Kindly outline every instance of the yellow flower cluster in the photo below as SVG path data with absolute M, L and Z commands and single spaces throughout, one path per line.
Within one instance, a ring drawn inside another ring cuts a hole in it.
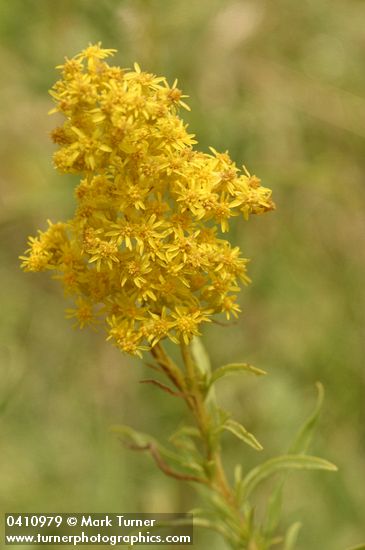
M 80 174 L 80 182 L 76 189 L 77 207 L 74 218 L 64 223 L 49 224 L 48 229 L 29 241 L 30 246 L 21 266 L 27 271 L 55 270 L 67 293 L 75 298 L 76 308 L 67 312 L 81 327 L 102 321 L 107 324 L 109 336 L 123 351 L 138 355 L 167 336 L 176 343 L 182 340 L 187 343 L 198 333 L 199 325 L 210 320 L 213 314 L 224 312 L 228 319 L 240 311 L 236 302 L 239 279 L 247 284 L 246 260 L 242 258 L 238 247 L 233 247 L 220 234 L 229 230 L 229 219 L 241 212 L 246 220 L 252 214 L 261 214 L 274 208 L 270 190 L 261 186 L 258 178 L 238 169 L 227 153 L 221 154 L 212 149 L 210 154 L 193 150 L 195 140 L 178 114 L 179 106 L 189 109 L 175 83 L 170 87 L 165 78 L 144 72 L 135 63 L 133 71 L 110 65 L 104 60 L 116 51 L 104 49 L 99 44 L 90 46 L 60 67 L 63 75 L 50 92 L 56 103 L 55 111 L 65 116 L 64 125 L 53 130 L 52 137 L 59 149 L 54 156 L 55 167 L 62 173 Z

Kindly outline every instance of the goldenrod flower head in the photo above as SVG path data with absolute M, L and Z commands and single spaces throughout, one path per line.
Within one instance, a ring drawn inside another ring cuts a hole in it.
M 104 60 L 114 54 L 115 50 L 106 50 L 96 43 L 60 66 L 62 76 L 50 92 L 56 104 L 54 111 L 64 114 L 65 123 L 53 131 L 52 138 L 60 147 L 54 155 L 54 165 L 60 172 L 78 174 L 81 179 L 75 193 L 78 204 L 73 218 L 65 223 L 50 224 L 48 229 L 29 239 L 29 248 L 22 264 L 25 271 L 56 270 L 67 293 L 75 297 L 76 309 L 67 311 L 82 327 L 103 320 L 111 339 L 125 352 L 139 354 L 166 337 L 177 343 L 182 340 L 186 343 L 199 332 L 200 324 L 211 320 L 213 314 L 224 312 L 228 319 L 240 311 L 236 301 L 239 281 L 249 282 L 246 272 L 246 260 L 242 258 L 238 247 L 233 248 L 221 234 L 228 231 L 230 218 L 242 213 L 246 220 L 252 214 L 261 214 L 274 208 L 270 190 L 261 186 L 258 178 L 238 169 L 227 153 L 219 153 L 212 147 L 209 154 L 194 150 L 193 145 L 197 143 L 178 114 L 179 107 L 188 108 L 175 81 L 171 88 L 164 78 L 143 72 L 136 63 L 133 70 L 111 66 Z

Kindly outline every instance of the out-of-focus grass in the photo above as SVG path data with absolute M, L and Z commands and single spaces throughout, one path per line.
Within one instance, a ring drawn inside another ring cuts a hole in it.
M 192 113 L 185 116 L 203 148 L 229 149 L 236 162 L 244 162 L 273 189 L 278 212 L 264 218 L 235 224 L 233 238 L 253 260 L 250 271 L 254 284 L 242 293 L 243 316 L 231 328 L 209 327 L 203 336 L 215 366 L 227 361 L 248 360 L 271 373 L 265 380 L 222 381 L 218 397 L 264 442 L 266 456 L 283 451 L 314 400 L 314 382 L 321 379 L 326 389 L 326 401 L 314 451 L 339 465 L 338 475 L 304 473 L 291 477 L 286 497 L 286 521 L 301 519 L 304 525 L 297 549 L 308 550 L 342 549 L 365 539 L 364 452 L 365 406 L 364 335 L 365 199 L 363 162 L 365 109 L 363 59 L 365 4 L 355 0 L 305 0 L 301 2 L 252 0 L 149 1 L 79 0 L 14 0 L 0 3 L 1 118 L 1 250 L 0 279 L 2 291 L 0 417 L 1 442 L 0 465 L 1 498 L 3 511 L 184 511 L 195 505 L 194 494 L 158 473 L 149 459 L 124 452 L 107 430 L 112 423 L 126 423 L 158 435 L 173 429 L 184 413 L 180 403 L 137 381 L 144 376 L 143 367 L 105 344 L 102 334 L 76 333 L 63 317 L 64 299 L 58 286 L 45 275 L 25 275 L 19 271 L 17 255 L 24 251 L 26 236 L 45 224 L 45 219 L 65 219 L 73 210 L 72 188 L 76 180 L 54 173 L 50 159 L 52 148 L 47 135 L 55 121 L 46 115 L 51 104 L 46 92 L 56 77 L 53 67 L 91 42 L 101 40 L 106 47 L 118 48 L 117 62 L 128 67 L 136 60 L 146 69 L 178 80 L 191 99 Z M 226 437 L 228 461 L 241 460 L 245 466 L 256 463 L 257 455 Z M 198 534 L 198 548 L 222 548 L 219 541 Z

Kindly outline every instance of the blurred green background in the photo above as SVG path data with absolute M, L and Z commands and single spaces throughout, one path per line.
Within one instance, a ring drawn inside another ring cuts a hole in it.
M 340 550 L 365 541 L 365 372 L 364 368 L 365 314 L 365 203 L 364 170 L 365 107 L 363 66 L 365 3 L 359 0 L 170 0 L 0 0 L 1 123 L 0 177 L 1 185 L 1 251 L 0 274 L 2 301 L 0 358 L 0 495 L 2 511 L 158 512 L 185 511 L 198 504 L 194 491 L 158 473 L 150 458 L 124 450 L 107 429 L 118 422 L 164 437 L 183 420 L 185 412 L 181 404 L 150 386 L 137 383 L 147 374 L 144 366 L 105 343 L 103 334 L 75 331 L 63 315 L 65 304 L 60 287 L 45 274 L 23 274 L 17 257 L 26 247 L 26 237 L 46 225 L 46 219 L 65 219 L 72 215 L 74 178 L 56 174 L 51 163 L 52 146 L 48 134 L 56 122 L 46 115 L 52 104 L 47 92 L 56 78 L 55 66 L 90 43 L 101 40 L 104 46 L 119 49 L 115 62 L 127 68 L 137 60 L 145 70 L 167 76 L 171 83 L 177 76 L 193 110 L 184 116 L 205 152 L 210 144 L 218 150 L 229 150 L 236 163 L 245 164 L 273 189 L 277 212 L 234 225 L 232 239 L 252 261 L 249 271 L 254 283 L 242 292 L 241 302 L 244 312 L 237 323 L 228 328 L 209 326 L 203 336 L 214 366 L 233 361 L 248 361 L 270 372 L 266 379 L 228 379 L 219 386 L 219 400 L 264 443 L 264 457 L 285 451 L 296 429 L 313 407 L 317 379 L 325 385 L 326 400 L 312 452 L 337 463 L 339 473 L 300 473 L 291 476 L 286 491 L 283 527 L 298 519 L 303 522 L 297 550 Z M 264 458 L 228 437 L 224 441 L 228 464 L 241 461 L 246 469 Z M 214 536 L 196 532 L 196 548 L 218 550 L 224 544 Z

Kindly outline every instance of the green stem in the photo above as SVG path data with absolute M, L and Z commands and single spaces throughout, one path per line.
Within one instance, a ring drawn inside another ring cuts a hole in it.
M 213 411 L 214 405 L 209 407 L 206 401 L 206 396 L 201 384 L 201 375 L 191 356 L 190 349 L 182 340 L 180 344 L 182 357 L 185 369 L 185 377 L 181 370 L 166 353 L 161 344 L 157 344 L 151 351 L 163 371 L 179 390 L 192 413 L 200 433 L 204 446 L 204 460 L 206 464 L 206 470 L 209 477 L 209 485 L 211 490 L 219 494 L 224 500 L 231 511 L 236 523 L 239 528 L 243 527 L 244 519 L 233 490 L 227 479 L 223 464 L 219 440 L 216 435 L 216 416 Z
M 184 363 L 186 370 L 186 375 L 188 386 L 194 398 L 194 416 L 200 430 L 201 435 L 205 445 L 207 462 L 214 465 L 211 482 L 213 487 L 217 488 L 226 501 L 232 506 L 236 508 L 236 501 L 232 490 L 227 480 L 222 461 L 220 445 L 212 435 L 216 428 L 212 415 L 209 413 L 203 393 L 199 384 L 199 372 L 192 358 L 189 347 L 182 341 L 181 344 L 181 350 Z

